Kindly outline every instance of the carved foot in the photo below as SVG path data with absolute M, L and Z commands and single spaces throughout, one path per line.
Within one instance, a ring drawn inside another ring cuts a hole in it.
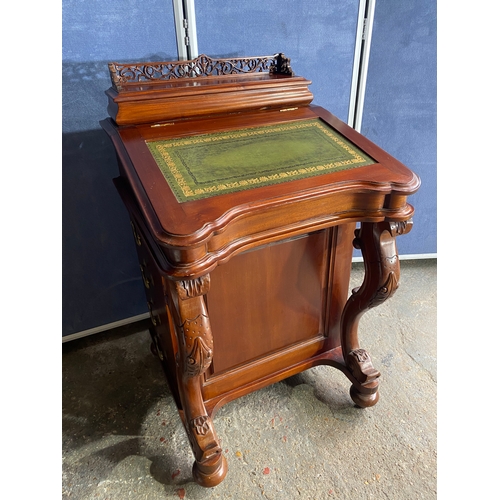
M 374 393 L 363 393 L 358 390 L 353 384 L 350 389 L 350 395 L 355 404 L 361 408 L 365 408 L 373 406 L 378 402 L 379 398 L 379 393 L 377 389 Z
M 380 376 L 380 372 L 374 368 L 370 357 L 367 351 L 361 348 L 351 350 L 347 357 L 346 363 L 355 379 L 362 384 L 367 384 L 373 382 Z
M 208 415 L 203 415 L 192 419 L 186 429 L 195 457 L 195 461 L 193 465 L 193 476 L 197 483 L 205 487 L 212 487 L 218 484 L 223 480 L 227 473 L 228 468 L 226 460 L 222 453 L 222 449 L 215 432 L 212 420 Z
M 204 487 L 213 487 L 221 483 L 227 474 L 228 468 L 226 458 L 220 453 L 218 456 L 214 464 L 202 464 L 198 462 L 194 462 L 192 471 L 193 477 L 198 484 Z

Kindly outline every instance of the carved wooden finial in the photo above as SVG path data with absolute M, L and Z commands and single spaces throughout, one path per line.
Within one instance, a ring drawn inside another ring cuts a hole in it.
M 283 75 L 294 76 L 294 73 L 290 65 L 290 58 L 285 57 L 284 53 L 279 53 L 274 56 L 275 58 L 274 62 L 270 65 L 269 72 L 271 74 L 279 74 Z

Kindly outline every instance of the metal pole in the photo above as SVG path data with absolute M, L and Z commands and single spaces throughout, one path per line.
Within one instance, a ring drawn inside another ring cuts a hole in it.
M 188 58 L 193 59 L 198 56 L 198 47 L 196 25 L 196 20 L 194 0 L 184 0 L 184 14 L 187 21 L 187 30 L 189 41 L 187 48 Z
M 178 60 L 187 60 L 196 58 L 198 55 L 198 49 L 194 0 L 172 0 L 174 12 L 174 22 L 175 26 L 178 56 Z
M 348 124 L 359 132 L 361 131 L 362 118 L 368 69 L 375 7 L 376 0 L 360 0 L 359 5 L 356 40 L 354 57 L 349 110 L 348 117 Z
M 187 60 L 188 58 L 187 48 L 185 42 L 184 14 L 183 0 L 172 0 L 174 13 L 174 22 L 176 34 L 176 39 L 178 55 L 178 60 Z

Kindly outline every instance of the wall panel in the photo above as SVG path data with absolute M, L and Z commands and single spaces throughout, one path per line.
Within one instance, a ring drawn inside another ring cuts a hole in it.
M 195 0 L 199 54 L 204 53 L 210 56 L 229 57 L 266 55 L 282 52 L 291 59 L 291 64 L 295 73 L 312 80 L 311 90 L 314 95 L 314 103 L 323 106 L 345 121 L 347 121 L 358 8 L 358 2 L 354 0 L 339 0 L 335 1 L 319 0 L 312 2 L 308 0 L 270 0 L 263 2 L 248 0 L 229 2 L 222 0 Z
M 62 332 L 64 336 L 77 333 L 145 313 L 147 309 L 127 214 L 111 182 L 118 173 L 114 150 L 108 138 L 100 128 L 99 121 L 107 116 L 107 99 L 103 93 L 110 85 L 107 63 L 113 61 L 177 59 L 172 4 L 167 0 L 63 0 L 62 53 L 62 115 L 63 132 L 62 145 L 63 219 L 62 280 L 63 302 Z
M 408 234 L 398 239 L 399 250 L 401 255 L 432 254 L 437 253 L 437 179 L 436 82 L 436 0 L 377 0 L 376 5 L 361 132 L 421 176 L 422 186 L 410 201 L 416 208 L 413 230 Z

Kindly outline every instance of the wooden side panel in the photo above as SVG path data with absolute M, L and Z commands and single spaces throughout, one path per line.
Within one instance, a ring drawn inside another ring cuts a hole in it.
M 168 298 L 166 293 L 165 278 L 157 263 L 154 252 L 151 247 L 150 234 L 141 230 L 139 221 L 131 214 L 131 222 L 139 263 L 144 285 L 144 289 L 153 327 L 150 330 L 153 342 L 168 380 L 169 386 L 178 407 L 181 408 L 181 404 L 177 381 L 175 358 L 178 348 L 175 327 L 169 307 Z
M 340 330 L 340 322 L 343 309 L 350 294 L 349 286 L 352 263 L 354 232 L 356 227 L 356 223 L 348 223 L 337 226 L 332 244 L 334 251 L 334 255 L 331 266 L 330 287 L 328 298 L 328 331 L 328 344 L 329 348 L 334 348 L 341 345 Z
M 325 230 L 275 244 L 270 244 L 238 255 L 211 273 L 211 288 L 207 298 L 208 308 L 214 339 L 214 354 L 212 375 L 216 375 L 251 361 L 256 360 L 286 347 L 324 335 L 325 329 L 326 290 L 328 281 L 329 257 L 329 232 Z

